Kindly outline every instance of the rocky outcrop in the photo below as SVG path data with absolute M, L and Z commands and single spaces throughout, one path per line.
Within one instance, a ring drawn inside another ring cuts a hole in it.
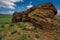
M 57 15 L 57 10 L 52 3 L 45 3 L 47 4 L 43 4 L 31 7 L 31 8 L 23 12 L 21 12 L 15 13 L 17 12 L 14 13 L 12 18 L 12 22 L 16 22 L 25 21 L 26 22 L 27 21 L 31 23 L 35 26 L 43 27 L 47 28 L 51 27 L 52 28 L 57 27 L 59 23 L 58 22 L 55 17 L 56 13 Z
M 23 12 L 14 12 L 12 18 L 12 22 L 15 23 L 20 22 L 24 20 L 29 20 L 27 18 L 27 14 Z

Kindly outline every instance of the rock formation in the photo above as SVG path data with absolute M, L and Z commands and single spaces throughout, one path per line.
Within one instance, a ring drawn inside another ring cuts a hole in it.
M 31 23 L 35 26 L 44 27 L 49 28 L 49 27 L 53 28 L 58 26 L 59 23 L 58 22 L 55 18 L 56 13 L 57 15 L 57 10 L 52 3 L 45 3 L 47 4 L 43 4 L 31 7 L 31 8 L 26 10 L 26 11 L 22 12 L 18 12 L 16 13 L 17 12 L 13 13 L 12 22 L 18 22 L 23 21 L 27 21 Z
M 13 13 L 12 22 L 15 23 L 20 22 L 24 20 L 27 20 L 27 14 L 23 12 L 15 12 Z

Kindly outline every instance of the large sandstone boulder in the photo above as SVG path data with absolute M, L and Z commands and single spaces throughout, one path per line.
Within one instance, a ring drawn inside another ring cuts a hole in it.
M 58 22 L 55 18 L 55 16 L 57 13 L 57 11 L 55 7 L 54 7 L 52 3 L 49 3 L 45 4 L 36 6 L 36 9 L 35 9 L 31 12 L 28 14 L 28 16 L 33 24 L 36 26 L 37 25 L 41 27 L 49 28 L 49 27 L 53 28 L 58 26 L 59 23 Z M 32 8 L 33 8 L 33 7 L 32 6 Z
M 27 14 L 23 12 L 14 12 L 12 18 L 12 22 L 15 23 L 20 22 L 24 20 L 27 20 Z
M 58 22 L 55 17 L 56 13 L 57 15 L 57 10 L 52 3 L 45 3 L 47 4 L 43 4 L 31 7 L 32 8 L 25 10 L 27 11 L 15 13 L 13 15 L 12 22 L 16 22 L 25 21 L 25 20 L 31 23 L 35 26 L 43 27 L 47 28 L 51 27 L 52 28 L 57 27 L 59 23 Z

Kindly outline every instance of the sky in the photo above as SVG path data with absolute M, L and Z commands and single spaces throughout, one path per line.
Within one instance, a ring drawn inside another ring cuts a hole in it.
M 11 14 L 15 12 L 17 12 L 24 11 L 32 7 L 37 5 L 46 3 L 50 2 L 53 3 L 53 4 L 56 8 L 58 11 L 59 13 L 60 11 L 60 0 L 0 0 L 0 14 Z

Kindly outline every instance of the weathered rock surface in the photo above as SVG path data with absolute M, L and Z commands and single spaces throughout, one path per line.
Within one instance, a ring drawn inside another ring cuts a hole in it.
M 23 12 L 15 12 L 13 13 L 12 22 L 15 23 L 20 22 L 24 20 L 27 20 L 27 14 Z
M 56 13 L 57 15 L 57 10 L 52 3 L 45 3 L 47 4 L 43 4 L 35 6 L 34 6 L 24 12 L 20 12 L 16 13 L 13 14 L 12 22 L 18 22 L 23 21 L 27 22 L 27 21 L 33 24 L 33 25 L 38 27 L 39 26 L 41 28 L 45 28 L 49 29 L 50 27 L 53 28 L 57 27 L 59 23 L 58 22 L 55 17 Z

